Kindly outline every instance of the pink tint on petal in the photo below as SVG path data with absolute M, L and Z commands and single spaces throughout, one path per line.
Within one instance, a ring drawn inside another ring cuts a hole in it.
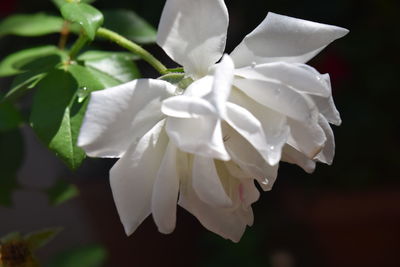
M 240 184 L 238 189 L 239 191 L 239 195 L 241 202 L 244 202 L 244 191 L 243 184 Z

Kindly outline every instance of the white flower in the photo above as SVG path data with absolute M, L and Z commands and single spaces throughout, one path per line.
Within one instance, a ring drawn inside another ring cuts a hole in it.
M 283 160 L 298 164 L 310 173 L 314 169 L 316 160 L 331 164 L 334 153 L 334 144 L 332 131 L 328 122 L 340 125 L 340 117 L 332 101 L 329 76 L 323 75 L 304 63 L 313 57 L 331 42 L 347 34 L 348 30 L 342 28 L 269 13 L 264 21 L 240 43 L 236 49 L 217 66 L 214 65 L 222 56 L 225 45 L 228 16 L 223 0 L 168 0 L 163 12 L 159 28 L 158 43 L 170 57 L 183 66 L 187 75 L 196 80 L 181 96 L 177 96 L 164 101 L 162 109 L 165 114 L 171 117 L 168 121 L 166 127 L 168 135 L 181 150 L 223 160 L 233 159 L 254 178 L 263 179 L 250 170 L 253 165 L 241 150 L 233 151 L 234 142 L 223 142 L 222 135 L 229 139 L 232 131 L 240 135 L 235 142 L 248 142 L 270 166 L 275 166 L 281 160 L 283 151 Z M 271 179 L 267 188 L 270 188 L 275 177 L 266 177 Z M 220 128 L 225 124 L 225 129 Z
M 266 191 L 270 189 L 277 175 L 278 164 L 281 159 L 300 165 L 307 171 L 313 171 L 316 160 L 331 163 L 334 150 L 333 134 L 328 122 L 339 124 L 340 119 L 332 100 L 328 75 L 322 75 L 304 63 L 333 41 L 347 33 L 345 29 L 282 16 L 270 13 L 261 25 L 248 35 L 230 56 L 226 55 L 219 64 L 215 64 L 222 56 L 225 45 L 228 15 L 224 2 L 220 0 L 167 0 L 159 26 L 158 43 L 171 58 L 184 67 L 186 75 L 195 81 L 180 95 L 176 95 L 182 90 L 162 80 L 142 79 L 93 93 L 84 120 L 78 142 L 89 156 L 120 158 L 110 171 L 111 186 L 118 211 L 127 234 L 133 233 L 143 220 L 151 213 L 161 233 L 169 233 L 174 230 L 176 218 L 176 203 L 195 215 L 206 228 L 226 238 L 238 241 L 247 226 L 253 223 L 251 204 L 258 199 L 259 193 L 254 184 L 255 178 Z
M 179 204 L 194 214 L 204 226 L 226 238 L 238 241 L 243 233 L 246 226 L 252 224 L 253 216 L 250 205 L 258 199 L 259 194 L 253 182 L 233 162 L 214 161 L 213 159 L 181 152 L 169 139 L 164 128 L 167 118 L 161 111 L 161 104 L 163 100 L 173 95 L 176 88 L 167 82 L 150 79 L 140 79 L 116 87 L 92 93 L 91 98 L 79 138 L 78 143 L 91 157 L 109 157 L 120 158 L 110 171 L 110 181 L 116 205 L 127 234 L 132 234 L 145 218 L 151 213 L 161 233 L 171 233 L 175 227 L 177 198 L 180 190 Z

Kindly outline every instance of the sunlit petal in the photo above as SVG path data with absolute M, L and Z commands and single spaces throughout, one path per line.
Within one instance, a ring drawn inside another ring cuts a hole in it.
M 180 150 L 202 156 L 224 160 L 229 160 L 230 158 L 224 146 L 220 120 L 215 118 L 212 116 L 200 116 L 200 117 L 184 119 L 171 117 L 167 119 L 166 130 L 171 140 Z
M 301 92 L 313 95 L 326 97 L 331 94 L 330 87 L 326 83 L 324 77 L 316 71 L 310 71 L 311 67 L 305 68 L 306 65 L 302 64 L 294 64 L 283 62 L 275 62 L 273 63 L 269 63 L 253 66 L 255 67 L 248 67 L 235 70 L 235 74 L 244 78 L 250 79 L 271 81 L 269 80 L 274 80 Z
M 316 121 L 318 116 L 318 111 L 314 103 L 308 99 L 308 96 L 296 91 L 291 88 L 279 83 L 272 81 L 267 81 L 238 78 L 236 78 L 233 83 L 238 88 L 247 95 L 257 102 L 267 107 L 294 119 L 296 120 L 305 122 Z
M 151 209 L 154 220 L 158 227 L 158 230 L 162 233 L 170 233 L 174 230 L 176 221 L 176 211 L 179 188 L 179 179 L 177 167 L 177 148 L 170 142 L 169 142 L 162 160 L 154 185 L 151 204 L 152 204 Z
M 78 141 L 78 145 L 84 149 L 89 156 L 98 157 L 121 157 L 132 143 L 137 141 L 141 137 L 165 116 L 161 111 L 161 104 L 163 100 L 173 94 L 175 87 L 164 81 L 148 79 L 140 79 L 115 87 L 100 91 L 93 92 L 88 106 Z
M 196 217 L 204 227 L 217 234 L 227 239 L 238 242 L 242 236 L 246 228 L 246 222 L 245 224 L 236 210 L 219 208 L 211 206 L 200 200 L 196 193 L 195 193 L 191 183 L 187 183 L 182 186 L 179 201 L 179 205 L 186 209 Z
M 288 62 L 304 63 L 312 58 L 328 45 L 335 40 L 342 37 L 348 33 L 346 29 L 339 27 L 304 20 L 276 14 L 270 12 L 265 19 L 254 31 L 247 35 L 231 54 L 236 66 L 239 67 L 249 66 L 253 62 L 258 64 L 262 63 L 283 61 Z
M 132 234 L 136 229 L 151 212 L 151 201 L 154 181 L 156 180 L 158 172 L 168 141 L 167 137 L 163 130 L 164 126 L 164 121 L 160 121 L 147 133 L 142 137 L 136 145 L 131 146 L 121 159 L 113 166 L 110 172 L 110 182 L 116 206 L 127 235 Z
M 193 187 L 196 193 L 201 200 L 209 205 L 217 207 L 227 208 L 233 205 L 231 200 L 225 191 L 219 177 L 214 163 L 214 159 L 210 158 L 201 157 L 196 155 L 193 161 Z
M 167 0 L 162 14 L 158 29 L 157 42 L 171 58 L 185 68 L 185 72 L 197 77 L 201 77 L 207 74 L 209 67 L 220 59 L 225 48 L 226 36 L 228 25 L 228 13 L 223 0 Z
M 324 163 L 328 164 L 332 164 L 335 152 L 335 146 L 334 135 L 329 123 L 325 118 L 324 116 L 320 115 L 319 120 L 319 124 L 321 128 L 322 128 L 324 132 L 326 137 L 326 141 L 322 150 L 316 157 L 316 159 Z

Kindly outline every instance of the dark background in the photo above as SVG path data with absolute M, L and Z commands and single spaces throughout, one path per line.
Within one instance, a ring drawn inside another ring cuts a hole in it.
M 234 244 L 208 232 L 186 211 L 179 209 L 176 231 L 170 235 L 159 234 L 151 218 L 147 219 L 131 237 L 125 236 L 113 203 L 108 181 L 108 170 L 113 162 L 105 160 L 88 160 L 77 173 L 72 174 L 39 143 L 27 127 L 23 128 L 27 149 L 24 165 L 19 174 L 19 180 L 26 186 L 14 195 L 16 205 L 12 208 L 0 208 L 0 236 L 12 230 L 30 231 L 54 225 L 66 226 L 64 231 L 49 247 L 43 248 L 40 255 L 44 261 L 64 248 L 94 242 L 101 243 L 107 248 L 109 255 L 107 266 L 207 266 L 338 267 L 400 266 L 400 217 L 399 150 L 400 123 L 398 119 L 400 90 L 398 85 L 399 71 L 399 0 L 344 0 L 328 1 L 306 0 L 255 1 L 226 0 L 230 15 L 227 52 L 231 51 L 241 39 L 262 21 L 268 11 L 319 22 L 341 26 L 351 30 L 346 37 L 335 42 L 309 63 L 323 73 L 328 72 L 332 78 L 335 102 L 342 116 L 343 124 L 334 128 L 337 146 L 337 153 L 332 167 L 319 164 L 314 174 L 305 174 L 299 167 L 282 164 L 279 177 L 272 191 L 263 193 L 259 201 L 254 204 L 255 224 L 247 230 L 240 243 Z M 45 188 L 51 184 L 55 176 L 61 176 L 77 184 L 81 192 L 78 198 L 57 208 L 49 208 L 40 194 L 28 188 Z M 134 10 L 156 27 L 164 4 L 163 0 L 140 1 L 136 0 L 98 0 L 94 5 L 99 8 L 126 8 Z M 48 0 L 0 0 L 0 17 L 14 13 L 57 12 Z M 0 57 L 27 46 L 57 41 L 57 35 L 44 38 L 29 39 L 20 37 L 8 37 L 0 41 Z M 170 63 L 161 50 L 151 45 L 150 50 L 157 54 L 163 62 Z M 144 77 L 152 77 L 153 73 L 144 65 Z M 0 85 L 5 86 L 8 81 L 0 81 Z

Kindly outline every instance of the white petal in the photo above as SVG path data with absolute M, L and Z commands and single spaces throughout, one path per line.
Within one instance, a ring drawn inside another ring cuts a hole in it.
M 249 178 L 257 179 L 263 186 L 271 186 L 275 180 L 277 176 L 278 164 L 273 166 L 269 165 L 256 149 L 245 139 L 229 126 L 224 128 L 224 133 L 226 137 L 225 144 L 232 158 L 232 161 L 236 163 L 247 175 L 248 179 Z
M 193 75 L 198 78 L 207 74 L 209 67 L 220 59 L 224 50 L 225 46 L 228 23 L 228 12 L 223 0 L 167 0 L 162 14 L 158 29 L 157 42 L 171 58 L 185 68 L 185 72 Z
M 294 119 L 305 122 L 316 121 L 318 117 L 318 113 L 314 103 L 310 100 L 308 96 L 282 84 L 272 81 L 250 80 L 252 79 L 235 78 L 233 84 L 252 99 L 261 104 L 276 111 Z
M 250 112 L 243 108 L 237 105 L 232 103 L 228 103 L 227 108 L 227 113 L 226 122 L 235 130 L 247 140 L 262 156 L 270 165 L 274 165 L 278 163 L 280 159 L 280 149 L 273 146 L 271 146 L 267 143 L 267 139 L 261 124 Z
M 210 93 L 212 90 L 214 80 L 214 76 L 210 75 L 209 75 L 197 80 L 196 80 L 192 83 L 189 86 L 186 90 L 185 90 L 183 95 L 201 98 Z
M 193 97 L 182 95 L 178 96 L 172 97 L 163 101 L 161 110 L 165 115 L 177 118 L 195 118 L 201 116 L 201 115 L 210 116 L 216 113 L 215 109 L 208 101 L 201 98 Z
M 181 188 L 179 200 L 179 205 L 184 208 L 195 216 L 205 228 L 227 239 L 238 242 L 246 229 L 246 224 L 241 217 L 242 215 L 235 210 L 218 208 L 209 205 L 199 199 L 191 185 L 190 181 Z M 251 209 L 245 213 L 247 214 L 251 213 Z
M 161 102 L 166 98 L 172 95 L 175 89 L 171 84 L 163 81 L 148 79 L 140 79 L 115 87 L 100 91 L 93 92 L 86 113 L 80 132 L 78 142 L 78 146 L 82 147 L 89 156 L 98 157 L 121 157 L 131 144 L 135 142 L 141 137 L 165 116 L 161 113 Z
M 170 142 L 169 142 L 158 172 L 157 179 L 155 180 L 152 197 L 151 207 L 154 220 L 160 232 L 166 234 L 170 233 L 174 230 L 176 222 L 176 211 L 179 188 L 179 179 L 177 169 L 177 148 Z
M 283 61 L 288 62 L 304 63 L 312 58 L 328 45 L 335 40 L 342 37 L 348 33 L 346 29 L 330 25 L 322 24 L 304 20 L 276 14 L 270 12 L 262 23 L 252 32 L 246 36 L 242 42 L 231 54 L 237 68 L 251 65 L 253 61 L 258 64 L 262 63 Z
M 340 125 L 342 121 L 339 113 L 335 106 L 333 98 L 331 94 L 327 97 L 313 96 L 311 96 L 319 111 L 328 121 L 329 122 L 335 125 Z M 330 92 L 331 90 L 330 78 L 328 74 L 324 74 L 323 77 L 326 82 L 328 87 Z
M 330 165 L 332 164 L 335 152 L 335 146 L 334 135 L 328 121 L 321 114 L 319 118 L 319 123 L 320 127 L 324 130 L 326 138 L 327 138 L 324 147 L 320 153 L 316 156 L 316 159 L 322 162 L 326 163 Z
M 217 207 L 226 208 L 232 206 L 232 202 L 231 200 L 225 191 L 217 172 L 215 164 L 213 158 L 207 158 L 195 155 L 193 162 L 193 187 L 195 191 L 201 200 L 209 205 Z
M 320 153 L 327 139 L 324 131 L 318 123 L 314 123 L 310 124 L 302 123 L 288 118 L 288 123 L 290 127 L 290 137 L 287 144 L 289 144 L 306 155 L 310 159 L 314 159 L 314 157 Z
M 141 138 L 137 145 L 132 145 L 124 155 L 112 168 L 110 172 L 110 182 L 115 202 L 121 221 L 123 224 L 127 235 L 132 234 L 136 229 L 151 212 L 151 201 L 154 181 L 155 181 L 168 140 L 166 135 L 163 130 L 164 125 L 164 121 L 160 121 L 147 133 Z
M 273 162 L 279 162 L 281 154 L 281 150 L 282 146 L 286 143 L 289 133 L 289 128 L 286 122 L 286 116 L 272 110 L 260 104 L 249 97 L 241 91 L 235 88 L 232 92 L 229 100 L 238 105 L 246 109 L 261 123 L 265 135 L 270 161 L 268 162 L 274 166 Z M 259 145 L 255 147 L 258 149 Z
M 251 225 L 253 222 L 253 216 L 251 208 L 251 204 L 258 200 L 260 194 L 257 188 L 255 187 L 254 180 L 249 178 L 243 179 L 239 179 L 231 174 L 228 166 L 232 162 L 215 161 L 218 173 L 225 190 L 228 194 L 232 200 L 233 204 L 230 210 L 234 211 L 238 219 L 244 224 Z
M 282 161 L 298 165 L 299 166 L 304 169 L 307 173 L 311 173 L 315 170 L 316 165 L 315 161 L 310 159 L 300 152 L 291 146 L 290 145 L 286 145 L 283 149 L 282 154 Z
M 223 143 L 223 139 L 220 120 L 215 118 L 212 116 L 200 116 L 202 117 L 184 119 L 169 117 L 167 121 L 166 130 L 171 141 L 182 151 L 206 157 L 220 159 L 225 161 L 230 159 L 229 155 L 227 152 Z
M 283 62 L 278 62 L 274 63 L 268 63 L 235 70 L 235 74 L 247 79 L 268 80 L 266 81 L 274 80 L 291 87 L 300 92 L 326 97 L 331 94 L 330 88 L 326 83 L 323 76 L 316 71 L 310 71 L 309 68 L 305 68 L 300 64 L 295 64 Z
M 242 180 L 239 186 L 239 190 L 240 198 L 245 207 L 249 207 L 255 202 L 259 199 L 260 194 L 257 188 L 256 187 L 253 179 L 244 179 L 246 180 Z
M 223 118 L 226 112 L 226 102 L 230 94 L 232 86 L 234 67 L 233 63 L 231 59 L 228 55 L 225 55 L 220 63 L 216 65 L 215 70 L 213 83 L 211 92 L 204 97 L 204 99 L 208 100 L 215 108 L 220 117 Z

